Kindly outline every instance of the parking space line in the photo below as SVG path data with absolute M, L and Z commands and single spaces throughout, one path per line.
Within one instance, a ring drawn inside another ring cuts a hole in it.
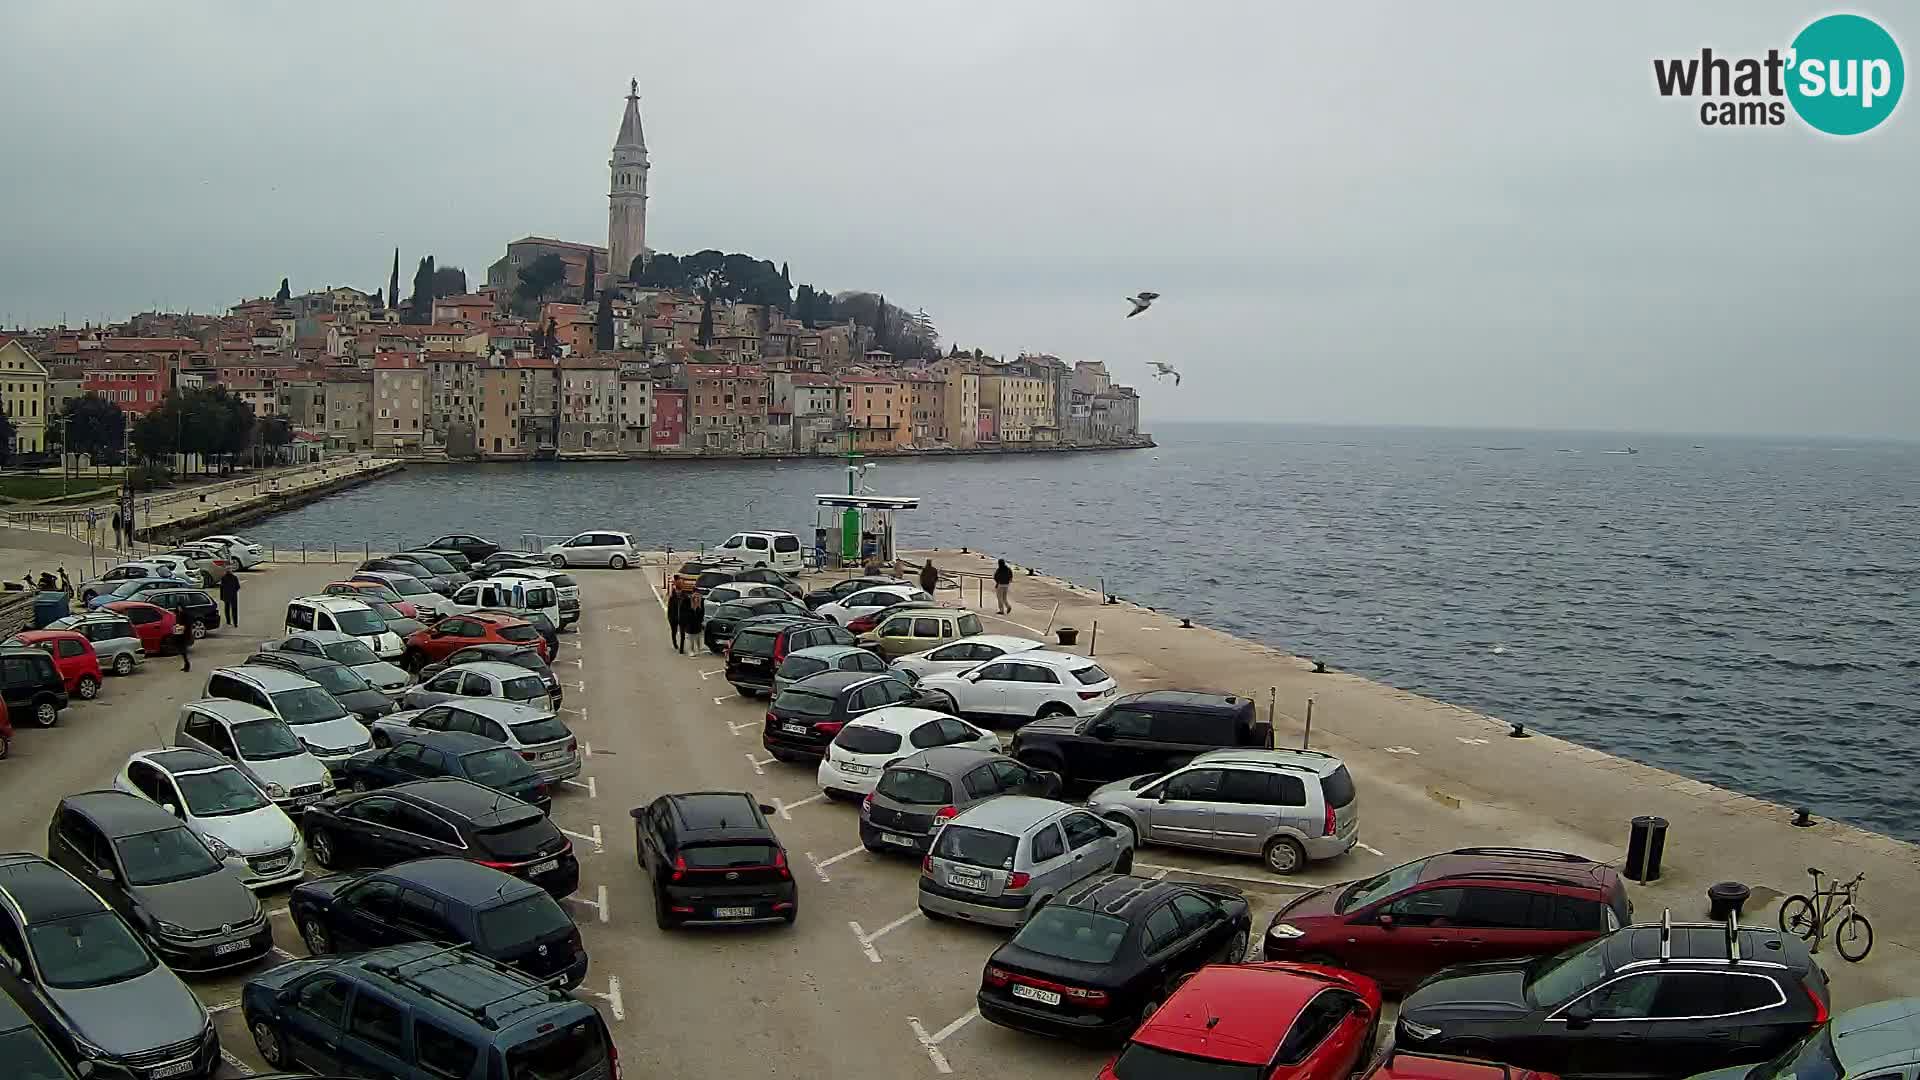
M 565 835 L 594 845 L 596 854 L 605 852 L 600 825 L 596 823 L 591 826 L 591 834 L 585 834 L 572 831 L 565 828 L 556 826 L 557 829 Z
M 579 669 L 584 669 L 584 661 L 578 657 L 570 660 L 558 660 L 554 663 L 571 663 Z
M 583 757 L 592 758 L 594 751 L 590 742 L 583 740 L 580 743 Z M 586 713 L 584 708 L 578 711 L 584 720 Z
M 229 1050 L 222 1048 L 220 1055 L 222 1060 L 242 1076 L 251 1077 L 256 1075 L 253 1069 L 240 1060 Z
M 825 791 L 791 803 L 784 802 L 777 797 L 773 797 L 773 802 L 780 816 L 786 820 L 792 820 L 790 812 L 793 808 L 820 801 L 825 799 Z
M 586 790 L 591 798 L 597 798 L 597 783 L 594 777 L 588 776 L 585 783 L 572 779 L 562 780 L 565 784 Z
M 279 907 L 277 908 L 266 908 L 266 914 L 270 917 L 291 917 L 291 912 L 289 907 Z
M 869 940 L 858 922 L 849 920 L 848 924 L 862 950 L 870 961 L 874 963 L 879 963 L 883 960 Z
M 827 867 L 853 855 L 865 851 L 864 846 L 858 846 L 820 861 L 811 851 L 804 852 L 805 856 L 813 866 L 816 874 L 821 882 L 830 883 L 831 879 L 825 871 Z
M 572 684 L 579 692 L 584 693 L 587 691 L 587 686 L 583 679 Z
M 703 680 L 710 678 L 711 676 L 724 674 L 726 669 L 722 668 L 711 671 L 703 671 L 700 673 Z
M 290 961 L 302 958 L 281 947 L 276 945 L 271 947 L 271 952 L 282 959 Z
M 1157 881 L 1164 879 L 1171 870 L 1168 868 L 1161 868 L 1153 875 L 1152 880 Z
M 232 1000 L 205 1007 L 207 1012 L 211 1015 L 235 1009 L 241 1005 L 241 1001 L 237 998 Z
M 1367 844 L 1356 842 L 1355 847 L 1370 853 L 1378 857 L 1385 857 L 1383 852 Z
M 1323 883 L 1302 883 L 1224 872 L 1177 866 L 1136 862 L 1134 867 L 1144 869 L 1180 873 L 1203 877 L 1251 883 L 1271 888 L 1286 889 L 1309 890 L 1320 888 Z
M 759 727 L 763 726 L 763 721 L 759 720 L 754 720 L 737 723 L 730 721 L 726 721 L 733 735 L 737 735 L 743 730 Z
M 749 763 L 756 775 L 764 776 L 765 772 L 763 767 L 763 763 L 760 759 L 756 759 L 751 752 L 742 754 Z
M 908 1023 L 938 1072 L 943 1074 L 952 1073 L 951 1066 L 938 1048 L 939 1044 L 977 1017 L 979 1013 L 976 1007 L 964 1014 L 937 1032 L 929 1035 L 919 1018 L 911 1016 L 906 1019 Z
M 608 896 L 606 886 L 600 884 L 597 888 L 597 900 L 590 900 L 576 896 L 570 896 L 563 898 L 570 902 L 594 908 L 597 914 L 597 920 L 603 924 L 609 923 L 608 906 Z
M 730 700 L 738 699 L 741 696 L 737 694 L 731 694 L 712 698 L 714 705 L 720 705 Z
M 609 988 L 605 993 L 589 990 L 578 991 L 606 1002 L 616 1021 L 624 1020 L 624 1005 L 621 991 L 620 982 L 617 976 L 610 976 L 608 980 Z

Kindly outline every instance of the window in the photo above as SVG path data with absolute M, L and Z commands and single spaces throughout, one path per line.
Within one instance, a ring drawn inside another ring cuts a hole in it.
M 1146 951 L 1150 953 L 1157 952 L 1173 944 L 1182 934 L 1180 921 L 1169 902 L 1156 908 L 1146 917 L 1144 940 Z
M 1062 827 L 1070 848 L 1077 850 L 1103 837 L 1106 833 L 1105 829 L 1092 815 L 1083 813 L 1073 813 L 1062 820 Z
M 349 1028 L 350 1033 L 375 1048 L 397 1056 L 403 1054 L 403 1040 L 402 1035 L 404 1015 L 399 1007 L 385 1000 L 371 995 L 363 988 L 354 1000 Z
M 314 1020 L 336 1029 L 345 1026 L 347 1003 L 350 987 L 344 980 L 328 974 L 320 974 L 302 983 L 296 993 L 296 1005 Z
M 1515 929 L 1542 928 L 1549 918 L 1552 897 L 1541 894 L 1534 894 L 1513 889 L 1477 887 L 1464 890 L 1464 897 L 1454 922 L 1457 926 L 1496 929 Z
M 427 1021 L 416 1019 L 414 1027 L 415 1033 L 416 1062 L 429 1072 L 455 1080 L 463 1080 L 469 1075 L 479 1051 L 465 1041 Z
M 1645 973 L 1616 980 L 1597 989 L 1583 1000 L 1583 1006 L 1595 1020 L 1633 1020 L 1644 1019 L 1650 1014 L 1658 989 L 1661 977 L 1653 973 Z
M 1123 739 L 1144 739 L 1149 737 L 1152 725 L 1152 714 L 1134 709 L 1117 708 L 1107 714 L 1098 727 L 1111 731 L 1114 738 Z
M 1035 863 L 1043 863 L 1062 856 L 1066 850 L 1058 829 L 1053 824 L 1047 824 L 1034 836 L 1032 846 L 1032 856 Z
M 1218 769 L 1195 769 L 1179 774 L 1167 782 L 1165 792 L 1167 798 L 1175 800 L 1212 802 L 1219 800 L 1223 779 L 1223 771 Z
M 977 799 L 985 798 L 998 793 L 995 778 L 989 766 L 983 765 L 967 773 L 962 780 L 970 796 Z
M 454 941 L 458 936 L 448 922 L 444 906 L 440 901 L 412 889 L 402 891 L 398 908 L 399 922 L 428 940 L 437 941 Z
M 1385 906 L 1381 913 L 1391 915 L 1400 923 L 1419 926 L 1443 924 L 1454 925 L 1466 890 L 1459 888 L 1435 888 L 1409 894 Z
M 921 617 L 913 619 L 913 636 L 920 638 L 932 638 L 936 639 L 942 636 L 941 624 L 938 618 Z
M 1359 1004 L 1351 995 L 1340 991 L 1323 991 L 1304 1007 L 1294 1021 L 1276 1056 L 1281 1063 L 1298 1064 L 1327 1039 L 1349 1015 L 1353 1013 Z
M 1172 905 L 1179 916 L 1184 929 L 1189 932 L 1206 927 L 1219 920 L 1222 914 L 1216 906 L 1195 895 L 1183 893 L 1173 897 Z M 1236 961 L 1241 958 L 1231 958 Z
M 1012 791 L 1023 787 L 1034 779 L 1034 774 L 1023 766 L 1010 761 L 995 760 L 990 764 L 1000 791 Z
M 950 745 L 972 741 L 980 737 L 980 732 L 963 722 L 949 717 L 936 722 L 940 735 L 940 742 L 936 745 Z

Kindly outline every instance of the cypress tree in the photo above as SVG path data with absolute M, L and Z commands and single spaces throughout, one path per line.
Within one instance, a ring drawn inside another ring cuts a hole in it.
M 399 248 L 395 246 L 391 272 L 387 292 L 388 305 L 398 309 L 400 296 L 398 272 L 399 262 Z
M 587 303 L 593 297 L 596 274 L 596 257 L 594 251 L 588 250 L 581 294 L 581 303 Z
M 287 302 L 290 298 L 290 293 L 289 278 L 283 277 L 275 298 L 276 302 Z
M 601 292 L 595 323 L 595 346 L 597 351 L 608 352 L 615 350 L 615 330 L 612 306 L 614 292 L 610 289 Z

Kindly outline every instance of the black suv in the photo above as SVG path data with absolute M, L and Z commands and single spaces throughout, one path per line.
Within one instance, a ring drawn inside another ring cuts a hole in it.
M 569 896 L 578 886 L 578 864 L 571 844 L 537 807 L 462 779 L 416 780 L 368 793 L 337 794 L 308 808 L 303 817 L 310 853 L 321 866 L 334 869 L 352 866 L 386 866 L 413 858 L 443 855 L 470 860 L 533 882 L 556 896 Z
M 543 981 L 552 980 L 570 990 L 584 980 L 589 963 L 577 928 L 555 900 L 541 888 L 463 859 L 433 858 L 412 861 L 361 876 L 334 875 L 302 883 L 291 892 L 289 907 L 294 922 L 312 955 L 347 953 L 416 941 L 458 943 Z
M 200 588 L 157 588 L 142 594 L 138 599 L 166 609 L 174 613 L 179 623 L 187 627 L 190 633 L 196 640 L 221 626 L 220 607 L 207 592 Z
M 551 805 L 551 790 L 519 753 L 494 739 L 466 731 L 437 731 L 421 729 L 397 745 L 367 751 L 353 756 L 337 769 L 337 783 L 354 791 L 376 790 L 416 780 L 449 777 L 460 778 L 506 794 L 548 813 Z
M 1270 726 L 1258 718 L 1251 698 L 1189 691 L 1152 691 L 1122 696 L 1093 718 L 1053 717 L 1028 722 L 1015 733 L 1009 752 L 1032 767 L 1061 773 L 1071 785 L 1095 784 L 1178 768 L 1202 752 L 1224 748 L 1269 746 Z
M 513 664 L 539 675 L 554 707 L 558 708 L 562 702 L 563 688 L 550 666 L 533 646 L 507 643 L 482 643 L 462 648 L 440 661 L 424 666 L 416 674 L 416 680 L 423 683 L 447 668 L 471 662 L 493 661 Z
M 764 718 L 763 745 L 777 760 L 803 763 L 817 761 L 848 721 L 876 709 L 898 705 L 932 707 L 936 699 L 919 692 L 898 675 L 834 670 L 818 673 L 789 686 L 773 700 Z
M 409 943 L 345 957 L 292 961 L 248 980 L 241 994 L 241 1011 L 257 1048 L 270 1068 L 424 1080 L 496 1080 L 503 1077 L 548 1080 L 611 1080 L 618 1074 L 617 1051 L 595 1008 L 519 971 L 461 947 Z
M 34 647 L 0 647 L 0 696 L 11 719 L 18 724 L 31 723 L 42 728 L 54 726 L 70 700 L 64 682 L 51 657 L 44 651 Z
M 1397 1022 L 1396 1045 L 1421 1052 L 1466 1053 L 1536 1070 L 1629 1077 L 1683 1076 L 1769 1060 L 1829 1018 L 1829 995 L 1824 975 L 1798 938 L 1774 929 L 1736 928 L 1732 923 L 1676 925 L 1629 926 L 1581 947 L 1538 959 L 1458 965 L 1433 975 L 1404 999 Z
M 0 1060 L 8 1061 L 12 1080 L 77 1080 L 77 1075 L 56 1052 L 51 1044 L 30 1017 L 8 997 L 0 994 Z
M 365 724 L 398 709 L 394 700 L 378 690 L 354 669 L 337 661 L 293 651 L 275 650 L 255 653 L 244 659 L 243 664 L 273 667 L 300 675 L 318 684 L 344 709 Z
M 657 925 L 664 929 L 689 924 L 792 922 L 797 918 L 797 889 L 786 856 L 765 815 L 775 810 L 740 792 L 696 792 L 661 796 L 647 806 L 633 809 L 639 864 L 651 877 Z
M 805 648 L 828 645 L 856 645 L 858 639 L 849 631 L 825 620 L 778 616 L 765 616 L 745 622 L 735 628 L 726 656 L 725 675 L 735 690 L 744 696 L 770 694 L 774 685 L 774 675 L 787 655 Z
M 725 652 L 738 627 L 754 620 L 784 616 L 815 621 L 808 610 L 792 599 L 754 596 L 707 604 L 703 620 L 703 638 L 709 651 L 716 654 Z

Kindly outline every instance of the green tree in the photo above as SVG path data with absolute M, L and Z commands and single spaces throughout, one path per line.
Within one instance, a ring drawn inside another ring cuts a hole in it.
M 431 294 L 434 299 L 464 294 L 469 290 L 466 273 L 463 268 L 451 265 L 438 266 L 434 271 Z
M 558 254 L 547 254 L 535 259 L 519 272 L 519 281 L 514 290 L 515 297 L 536 309 L 545 302 L 550 292 L 564 283 L 566 275 L 566 264 Z
M 14 452 L 14 446 L 17 433 L 11 418 L 4 413 L 0 413 L 0 464 L 10 462 Z
M 399 277 L 399 248 L 395 246 L 391 272 L 387 292 L 387 304 L 397 310 L 400 304 Z
M 160 462 L 177 452 L 179 435 L 181 431 L 179 410 L 168 403 L 163 403 L 135 422 L 130 434 L 132 445 L 142 459 L 151 464 Z
M 410 298 L 410 316 L 409 321 L 415 324 L 428 324 L 431 320 L 434 295 L 435 268 L 433 255 L 429 255 L 419 260 L 413 282 L 413 292 Z
M 259 444 L 268 451 L 267 456 L 269 461 L 276 463 L 281 462 L 283 449 L 292 442 L 293 432 L 290 423 L 283 417 L 275 416 L 259 421 L 257 425 L 257 437 Z
M 614 314 L 613 291 L 609 289 L 602 292 L 599 298 L 595 321 L 595 349 L 600 352 L 611 352 L 616 348 Z
M 290 300 L 290 287 L 288 278 L 283 277 L 278 290 L 274 298 L 276 302 L 284 303 Z
M 697 287 L 703 305 L 698 330 L 697 344 L 703 347 L 711 345 L 714 327 L 713 316 L 713 304 L 716 298 L 723 297 L 730 287 L 722 270 L 716 267 L 703 274 Z
M 126 417 L 119 405 L 91 392 L 70 402 L 64 412 L 65 445 L 70 452 L 87 455 L 97 462 L 117 460 L 124 445 L 126 434 Z

